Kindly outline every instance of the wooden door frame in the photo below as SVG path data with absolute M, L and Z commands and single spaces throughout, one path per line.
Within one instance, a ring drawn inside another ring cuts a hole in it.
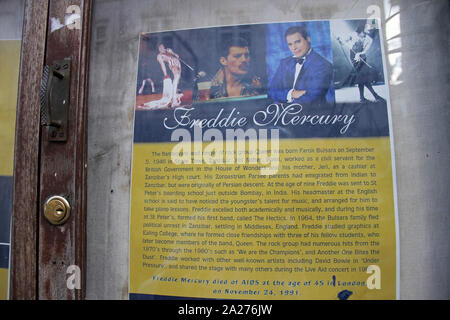
M 25 4 L 16 124 L 14 168 L 13 205 L 11 238 L 10 291 L 10 299 L 83 299 L 85 294 L 87 176 L 87 100 L 90 27 L 92 0 L 27 0 Z M 50 65 L 54 60 L 70 58 L 72 67 L 71 74 L 68 134 L 67 142 L 49 142 L 47 138 L 47 127 L 40 126 L 40 104 L 39 95 L 44 65 Z M 50 195 L 61 195 L 68 199 L 72 207 L 70 219 L 63 226 L 53 226 L 43 217 L 43 204 Z M 59 19 L 63 25 L 70 6 L 78 6 L 79 11 L 73 11 L 75 15 L 79 14 L 79 26 L 66 25 L 58 29 L 53 28 L 51 19 Z M 81 272 L 81 288 L 70 289 L 67 285 L 67 268 L 71 265 L 77 266 Z

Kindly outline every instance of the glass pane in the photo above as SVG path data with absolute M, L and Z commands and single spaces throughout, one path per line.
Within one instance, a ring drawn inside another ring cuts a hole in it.
M 94 1 L 94 7 L 91 40 L 88 137 L 88 216 L 87 299 L 127 299 L 129 291 L 129 235 L 143 230 L 130 227 L 131 168 L 135 114 L 136 107 L 164 97 L 163 72 L 157 64 L 157 48 L 150 49 L 158 73 L 149 77 L 141 73 L 146 69 L 139 62 L 146 49 L 142 40 L 145 36 L 158 34 L 156 42 L 164 39 L 163 31 L 200 29 L 221 26 L 247 25 L 249 30 L 238 28 L 244 38 L 261 24 L 267 23 L 307 21 L 339 21 L 355 19 L 374 20 L 380 18 L 380 49 L 386 58 L 384 82 L 389 84 L 389 96 L 380 83 L 360 88 L 357 80 L 348 80 L 355 59 L 350 49 L 356 50 L 353 43 L 350 47 L 345 47 L 343 35 L 330 34 L 335 49 L 341 52 L 341 70 L 334 69 L 334 82 L 336 99 L 353 99 L 350 103 L 374 102 L 380 98 L 388 100 L 392 114 L 392 130 L 390 136 L 395 145 L 395 164 L 393 179 L 397 182 L 398 231 L 389 234 L 399 237 L 402 255 L 394 250 L 400 264 L 400 297 L 407 299 L 448 298 L 448 282 L 442 282 L 450 260 L 447 244 L 449 200 L 447 196 L 449 163 L 448 114 L 449 88 L 448 35 L 449 8 L 446 0 L 432 1 L 391 0 L 343 1 L 319 0 L 311 1 L 230 1 L 208 0 L 195 2 L 130 0 L 126 1 Z M 189 54 L 172 35 L 165 46 L 179 55 L 183 76 L 194 70 L 203 71 L 213 78 L 212 67 L 204 63 L 199 70 L 191 58 L 182 61 Z M 208 59 L 216 54 L 215 42 L 209 47 L 198 38 L 191 50 L 195 53 L 199 46 L 206 46 L 197 55 L 198 59 Z M 199 99 L 208 100 L 204 94 L 212 85 L 202 79 L 198 84 Z M 349 22 L 347 35 L 357 36 L 357 27 Z M 370 66 L 383 66 L 377 62 L 362 59 Z M 194 92 L 182 91 L 184 97 L 195 97 Z M 180 89 L 184 88 L 185 79 L 181 78 Z M 363 33 L 370 34 L 370 24 Z M 343 27 L 331 27 L 342 32 Z M 283 44 L 289 54 L 288 44 Z M 358 71 L 352 75 L 358 78 Z
M 8 296 L 8 274 L 10 247 L 10 231 L 12 207 L 13 175 L 14 145 L 16 114 L 17 97 L 19 70 L 23 15 L 24 7 L 24 1 L 6 0 L 0 2 L 0 300 L 5 300 Z

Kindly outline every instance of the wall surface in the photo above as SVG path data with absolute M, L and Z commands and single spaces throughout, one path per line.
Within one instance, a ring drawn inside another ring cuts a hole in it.
M 0 0 L 0 39 L 5 40 L 14 40 L 21 39 L 22 34 L 22 30 L 24 7 L 25 0 Z
M 368 6 L 375 5 L 379 7 L 383 26 L 389 73 L 397 181 L 400 248 L 400 299 L 450 299 L 450 278 L 447 273 L 450 268 L 449 227 L 449 215 L 450 201 L 448 196 L 450 164 L 449 106 L 450 96 L 449 34 L 450 8 L 447 0 L 422 1 L 416 0 L 353 1 L 315 0 L 246 1 L 240 0 L 200 0 L 192 1 L 170 0 L 164 1 L 112 0 L 95 2 L 93 15 L 88 110 L 88 214 L 87 299 L 126 299 L 128 291 L 128 253 L 131 159 L 139 33 L 144 32 L 239 24 L 325 19 L 347 19 L 368 17 Z

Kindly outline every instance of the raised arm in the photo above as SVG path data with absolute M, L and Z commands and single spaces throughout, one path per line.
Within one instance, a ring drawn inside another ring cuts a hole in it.
M 336 40 L 342 45 L 350 49 L 352 48 L 351 41 L 352 43 L 352 37 L 350 37 L 344 40 L 339 37 L 337 37 Z

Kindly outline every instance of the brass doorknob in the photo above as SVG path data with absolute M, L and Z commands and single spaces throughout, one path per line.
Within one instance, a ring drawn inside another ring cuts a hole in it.
M 70 205 L 68 201 L 64 198 L 60 196 L 51 196 L 46 202 L 44 206 L 44 215 L 47 220 L 54 225 L 60 225 L 66 222 L 70 216 Z

